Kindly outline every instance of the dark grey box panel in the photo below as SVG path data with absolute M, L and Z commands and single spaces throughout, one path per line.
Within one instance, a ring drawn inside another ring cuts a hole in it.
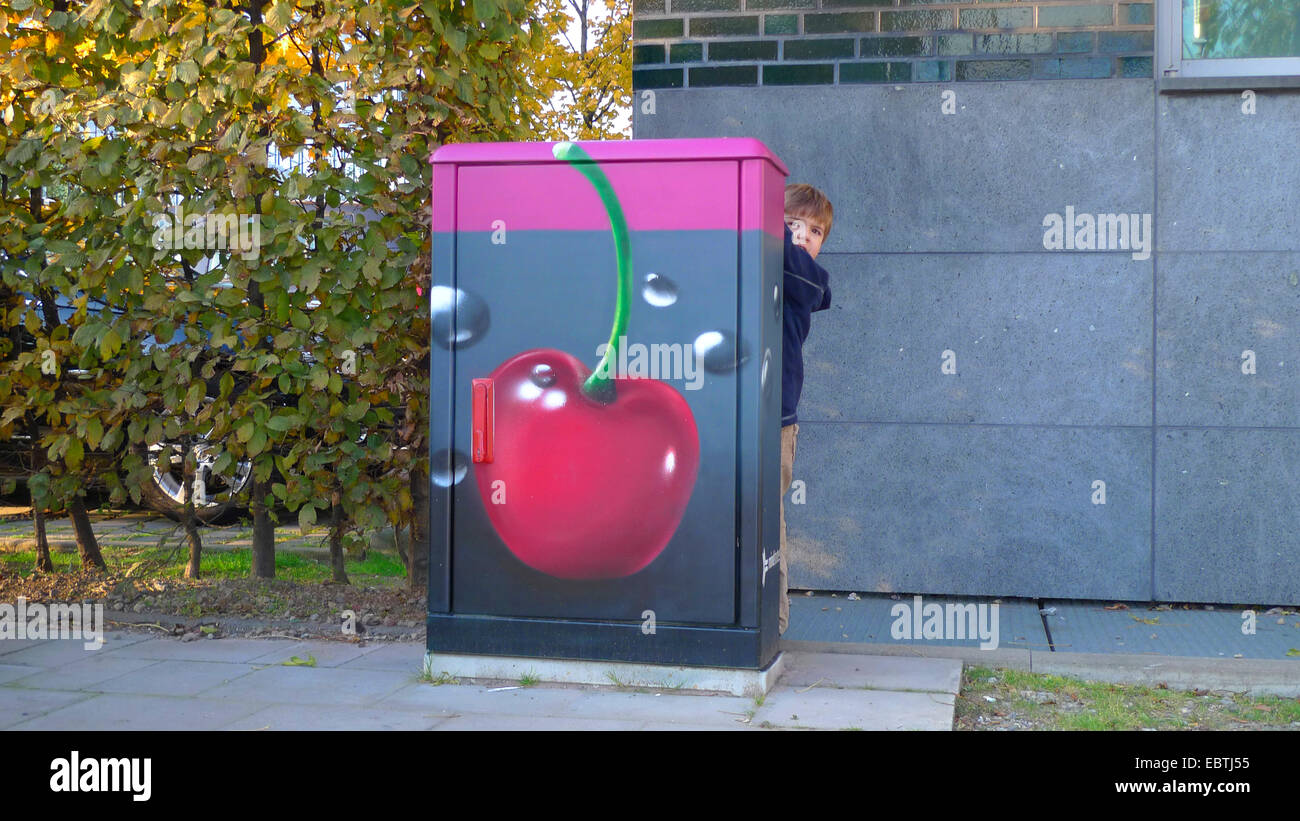
M 791 587 L 885 592 L 1143 600 L 1151 597 L 1150 466 L 1150 429 L 1067 428 L 891 424 L 801 423 L 793 479 L 805 482 L 806 503 L 786 502 Z M 1094 480 L 1105 481 L 1105 504 L 1092 504 Z
M 1268 604 L 1294 604 L 1300 601 L 1300 495 L 1300 431 L 1158 429 L 1156 455 L 1155 596 L 1160 600 Z
M 826 246 L 828 252 L 972 251 L 1043 251 L 1043 217 L 1072 205 L 1080 213 L 1152 213 L 1154 202 L 1154 85 L 1149 79 L 952 85 L 877 85 L 821 88 L 693 89 L 655 91 L 655 114 L 644 114 L 640 100 L 633 108 L 636 139 L 737 136 L 758 137 L 788 164 L 791 182 L 808 182 L 823 189 L 835 205 L 836 221 Z M 942 114 L 943 92 L 954 91 L 955 114 Z
M 1159 96 L 1157 185 L 1159 191 L 1158 234 L 1160 250 L 1243 250 L 1300 251 L 1300 214 L 1296 192 L 1300 190 L 1300 162 L 1296 162 L 1300 123 L 1300 94 L 1281 90 L 1255 92 L 1255 115 L 1243 114 L 1241 93 L 1234 90 L 1205 94 L 1165 94 Z
M 1170 425 L 1293 426 L 1300 424 L 1300 278 L 1300 253 L 1163 253 L 1157 269 L 1157 340 L 1158 380 L 1157 423 Z M 1254 351 L 1254 374 L 1243 373 L 1243 351 Z
M 693 385 L 675 373 L 661 378 L 689 404 L 703 453 L 691 498 L 667 548 L 644 570 L 627 577 L 591 582 L 555 578 L 527 567 L 511 554 L 487 517 L 475 465 L 469 464 L 466 477 L 453 490 L 457 508 L 452 522 L 454 611 L 486 615 L 637 620 L 648 607 L 664 622 L 734 624 L 736 579 L 712 570 L 735 560 L 737 371 L 699 372 Z M 465 292 L 489 305 L 494 319 L 482 337 L 456 347 L 455 408 L 470 409 L 472 379 L 485 377 L 512 355 L 540 347 L 571 354 L 591 368 L 599 361 L 596 347 L 609 339 L 604 319 L 614 315 L 614 242 L 609 231 L 514 231 L 505 245 L 494 245 L 489 231 L 457 233 L 457 280 Z M 695 337 L 707 331 L 732 332 L 737 315 L 737 240 L 735 231 L 637 231 L 630 236 L 635 249 L 634 293 L 629 306 L 628 343 L 677 345 L 689 350 Z M 667 309 L 648 302 L 644 295 L 645 277 L 653 272 L 673 282 L 675 299 Z M 471 453 L 467 409 L 456 421 L 455 440 L 459 454 Z M 563 319 L 547 302 L 563 291 Z M 751 352 L 745 365 L 755 380 L 759 369 Z M 671 583 L 680 578 L 694 578 L 696 588 Z
M 1152 264 L 1123 253 L 1044 253 L 1034 254 L 826 254 L 817 259 L 831 275 L 832 308 L 814 315 L 805 350 L 805 380 L 798 410 L 800 421 L 896 421 L 1120 425 L 1151 425 L 1151 352 Z M 945 349 L 955 354 L 955 375 L 940 371 Z

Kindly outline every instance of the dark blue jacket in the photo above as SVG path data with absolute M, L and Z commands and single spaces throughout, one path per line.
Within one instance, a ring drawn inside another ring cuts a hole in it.
M 802 248 L 794 245 L 791 231 L 786 227 L 784 233 L 783 372 L 782 377 L 782 426 L 797 423 L 796 409 L 801 394 L 803 378 L 803 363 L 802 348 L 810 330 L 811 312 L 829 309 L 831 302 L 828 273 Z

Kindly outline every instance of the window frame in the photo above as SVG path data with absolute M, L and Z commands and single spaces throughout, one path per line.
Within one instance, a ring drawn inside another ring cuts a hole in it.
M 1186 59 L 1182 57 L 1183 37 L 1183 0 L 1158 0 L 1156 26 L 1156 61 L 1157 77 L 1163 80 L 1178 78 L 1194 82 L 1219 80 L 1229 82 L 1240 79 L 1269 78 L 1279 82 L 1270 84 L 1300 86 L 1300 57 Z M 1277 3 L 1288 0 L 1272 0 Z

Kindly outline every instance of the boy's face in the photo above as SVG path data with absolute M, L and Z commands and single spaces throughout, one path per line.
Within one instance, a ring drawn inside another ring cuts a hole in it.
M 787 214 L 784 221 L 791 231 L 794 244 L 804 248 L 814 261 L 819 254 L 825 235 L 825 227 L 813 219 L 797 217 Z

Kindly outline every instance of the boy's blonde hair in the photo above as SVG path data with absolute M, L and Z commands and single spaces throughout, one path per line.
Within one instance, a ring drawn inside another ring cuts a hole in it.
M 825 233 L 823 239 L 828 238 L 833 220 L 833 208 L 829 200 L 823 192 L 809 184 L 788 184 L 785 189 L 784 202 L 784 211 L 786 215 L 797 218 L 814 220 L 823 226 Z

